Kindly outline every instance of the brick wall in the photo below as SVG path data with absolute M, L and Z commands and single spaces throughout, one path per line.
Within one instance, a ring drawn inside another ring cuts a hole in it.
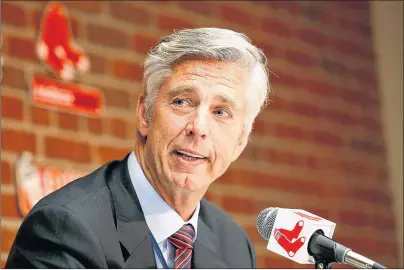
M 256 215 L 266 207 L 273 206 L 304 209 L 327 218 L 337 223 L 335 238 L 360 253 L 393 267 L 398 267 L 392 200 L 387 183 L 388 179 L 377 85 L 375 77 L 368 3 L 364 2 L 181 2 L 66 2 L 76 40 L 89 54 L 92 66 L 90 72 L 81 76 L 78 82 L 99 87 L 106 97 L 106 110 L 102 119 L 93 118 L 58 112 L 32 106 L 28 96 L 27 78 L 34 74 L 48 74 L 34 53 L 34 45 L 42 12 L 46 5 L 46 1 L 28 2 L 1 1 L 3 43 L 2 52 L 4 59 L 1 101 L 2 124 L 1 143 L 1 261 L 3 266 L 22 218 L 18 215 L 15 192 L 13 166 L 20 151 L 33 152 L 37 162 L 60 168 L 71 168 L 83 171 L 90 171 L 113 159 L 122 158 L 131 149 L 135 133 L 135 111 L 136 99 L 141 90 L 141 64 L 148 49 L 163 35 L 182 27 L 211 26 L 228 28 L 246 33 L 267 55 L 272 73 L 271 80 L 274 91 L 271 102 L 257 120 L 250 144 L 240 158 L 223 177 L 212 185 L 207 197 L 229 212 L 239 224 L 247 230 L 256 248 L 259 267 L 303 267 L 265 250 L 266 243 L 255 230 Z

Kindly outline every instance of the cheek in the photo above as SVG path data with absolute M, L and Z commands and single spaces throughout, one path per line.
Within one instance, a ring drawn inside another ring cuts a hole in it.
M 168 112 L 162 112 L 155 115 L 155 119 L 156 119 L 153 123 L 151 130 L 154 136 L 155 143 L 159 145 L 166 144 L 175 139 L 181 133 L 185 126 L 186 122 L 184 118 L 172 114 Z
M 231 161 L 233 157 L 233 154 L 239 141 L 239 134 L 240 130 L 234 126 L 232 127 L 227 126 L 224 128 L 216 128 L 216 133 L 215 131 L 214 137 L 216 138 L 214 143 L 215 145 L 215 150 L 217 158 L 220 162 L 220 165 L 228 165 Z

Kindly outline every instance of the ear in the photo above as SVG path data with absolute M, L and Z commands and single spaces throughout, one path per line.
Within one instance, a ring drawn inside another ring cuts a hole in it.
M 234 162 L 241 154 L 245 148 L 247 144 L 248 140 L 248 135 L 243 135 L 240 140 L 235 149 L 233 153 L 232 161 L 230 162 Z
M 138 129 L 140 134 L 144 137 L 146 137 L 148 134 L 148 127 L 149 129 L 148 121 L 146 113 L 145 101 L 145 97 L 144 93 L 143 93 L 139 95 L 137 105 L 137 109 L 136 114 L 137 112 L 138 125 Z

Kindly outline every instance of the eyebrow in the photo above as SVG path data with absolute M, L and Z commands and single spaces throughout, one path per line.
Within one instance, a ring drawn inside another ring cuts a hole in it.
M 194 94 L 199 92 L 199 89 L 192 86 L 182 85 L 184 86 L 178 86 L 174 88 L 169 90 L 168 93 L 169 99 L 171 99 L 179 95 L 184 94 Z M 241 107 L 230 97 L 228 95 L 222 94 L 216 94 L 214 97 L 215 100 L 219 100 L 222 103 L 230 105 L 233 109 L 237 111 L 241 111 Z
M 191 94 L 199 92 L 197 91 L 199 90 L 192 86 L 188 86 L 184 85 L 185 86 L 178 86 L 174 88 L 169 90 L 168 93 L 169 99 L 171 99 L 179 95 L 187 93 L 187 94 Z

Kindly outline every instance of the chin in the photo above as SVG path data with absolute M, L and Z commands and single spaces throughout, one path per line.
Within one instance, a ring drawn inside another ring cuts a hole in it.
M 202 181 L 203 177 L 194 175 L 187 174 L 183 173 L 185 174 L 180 174 L 175 176 L 174 178 L 174 182 L 175 186 L 179 188 L 184 189 L 191 191 L 195 191 L 201 188 L 202 186 Z

